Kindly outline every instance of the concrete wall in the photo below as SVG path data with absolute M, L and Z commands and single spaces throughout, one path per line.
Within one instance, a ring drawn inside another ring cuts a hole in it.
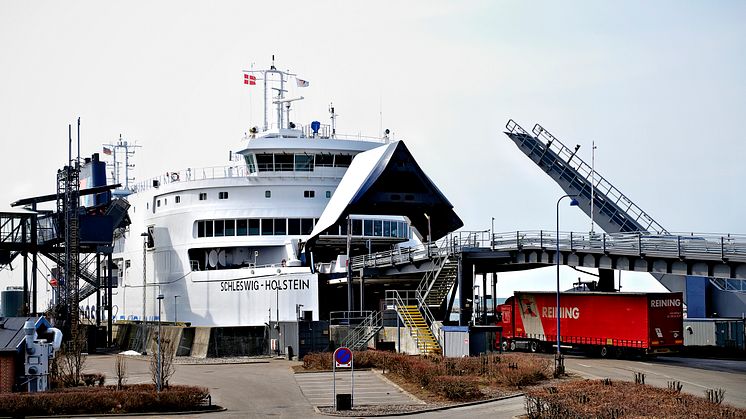
M 407 327 L 384 327 L 382 331 L 379 334 L 379 339 L 388 342 L 395 342 L 397 352 L 413 355 L 417 355 L 420 353 L 414 340 L 410 333 L 410 329 Z
M 198 358 L 206 358 L 209 346 L 211 331 L 211 327 L 195 327 L 195 333 L 194 338 L 192 346 L 191 356 Z

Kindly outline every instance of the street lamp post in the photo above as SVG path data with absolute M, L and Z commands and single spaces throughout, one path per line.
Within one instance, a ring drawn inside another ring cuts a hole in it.
M 162 368 L 161 364 L 162 360 L 161 347 L 161 302 L 165 296 L 159 292 L 157 297 L 158 303 L 158 328 L 157 351 L 157 363 L 156 386 L 157 392 L 161 392 L 162 380 Z
M 573 206 L 578 206 L 578 201 L 574 198 L 578 195 L 564 195 L 558 199 L 556 207 L 556 226 L 557 230 L 555 239 L 556 243 L 556 304 L 557 334 L 556 345 L 555 372 L 555 377 L 564 374 L 564 367 L 561 354 L 560 323 L 561 314 L 560 307 L 560 251 L 559 206 L 561 201 L 565 198 L 571 198 L 570 205 Z
M 178 323 L 177 322 L 177 298 L 181 296 L 179 295 L 174 295 L 174 324 Z
M 425 218 L 426 216 L 427 222 L 428 231 L 427 236 L 427 255 L 429 258 L 430 254 L 431 236 L 431 217 L 426 213 L 424 213 Z
M 148 242 L 148 234 L 149 233 L 145 232 L 140 234 L 143 238 L 143 298 L 142 305 L 143 303 L 142 312 L 142 324 L 145 325 L 146 323 L 146 287 L 147 289 L 146 282 L 146 258 Z
M 473 302 L 476 307 L 475 313 L 473 321 L 475 325 L 478 324 L 478 320 L 480 315 L 480 293 L 479 295 L 480 286 L 478 285 L 473 285 Z

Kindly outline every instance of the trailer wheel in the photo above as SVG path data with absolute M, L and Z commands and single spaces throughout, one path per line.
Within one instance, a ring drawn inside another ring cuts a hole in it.
M 501 347 L 503 352 L 507 352 L 509 350 L 509 346 L 507 341 L 502 341 L 501 343 Z
M 516 349 L 516 345 L 515 341 L 511 341 L 510 344 L 510 351 L 515 351 Z
M 599 354 L 601 358 L 608 358 L 609 356 L 610 351 L 606 346 L 602 346 L 600 349 Z
M 530 350 L 532 353 L 536 353 L 538 351 L 539 347 L 538 342 L 536 341 L 531 341 L 530 346 Z

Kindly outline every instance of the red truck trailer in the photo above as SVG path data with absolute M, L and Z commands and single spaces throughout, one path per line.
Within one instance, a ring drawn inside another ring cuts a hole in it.
M 516 292 L 506 302 L 498 307 L 499 318 L 497 324 L 503 326 L 503 334 L 500 343 L 505 350 L 555 351 L 557 338 L 557 318 L 559 313 L 561 347 L 575 348 L 604 357 L 628 353 L 651 354 L 674 352 L 683 348 L 683 293 L 611 293 L 589 292 L 560 293 L 560 310 L 557 310 L 556 292 Z

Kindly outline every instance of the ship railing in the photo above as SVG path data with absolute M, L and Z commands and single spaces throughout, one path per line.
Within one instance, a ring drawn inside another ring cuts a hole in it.
M 132 187 L 134 192 L 139 192 L 172 183 L 191 181 L 214 179 L 229 178 L 246 177 L 249 173 L 248 168 L 244 165 L 234 165 L 230 166 L 220 166 L 196 168 L 190 168 L 180 171 L 166 172 L 162 175 L 147 179 L 136 184 Z
M 471 248 L 489 249 L 499 251 L 508 251 L 526 249 L 554 250 L 559 243 L 560 251 L 569 251 L 584 250 L 593 253 L 611 253 L 617 255 L 644 256 L 655 256 L 671 258 L 691 258 L 707 260 L 729 260 L 746 262 L 746 235 L 740 234 L 688 233 L 656 234 L 645 232 L 611 233 L 585 233 L 561 231 L 558 236 L 556 231 L 546 230 L 515 231 L 490 234 L 489 230 L 481 231 L 461 231 L 452 233 L 431 245 L 423 244 L 412 247 L 399 247 L 392 250 L 351 257 L 351 265 L 353 269 L 384 267 L 443 257 Z
M 733 260 L 746 261 L 746 235 L 728 234 L 724 235 L 692 233 L 670 234 L 661 235 L 644 232 L 615 233 L 611 234 L 599 233 L 560 232 L 559 236 L 553 231 L 538 230 L 540 231 L 521 231 L 493 234 L 492 250 L 519 250 L 524 248 L 555 249 L 558 243 L 561 251 L 571 251 L 582 250 L 621 255 L 641 256 L 645 255 L 678 258 L 690 257 L 711 260 Z

